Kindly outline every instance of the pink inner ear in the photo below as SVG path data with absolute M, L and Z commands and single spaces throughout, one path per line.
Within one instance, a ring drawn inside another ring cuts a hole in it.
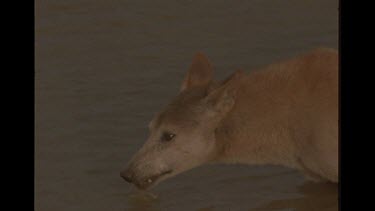
M 183 91 L 189 88 L 196 86 L 200 86 L 208 84 L 211 80 L 213 75 L 213 70 L 209 61 L 207 57 L 202 53 L 198 52 L 194 57 L 191 65 L 182 83 L 181 87 L 181 91 Z

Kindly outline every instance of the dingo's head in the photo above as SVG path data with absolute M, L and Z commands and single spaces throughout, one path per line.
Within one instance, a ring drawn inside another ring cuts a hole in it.
M 207 58 L 202 53 L 197 53 L 193 60 L 192 64 L 183 81 L 179 95 L 173 99 L 171 103 L 166 106 L 163 111 L 158 113 L 149 124 L 150 134 L 148 139 L 141 149 L 132 158 L 127 169 L 120 174 L 127 181 L 135 184 L 138 188 L 145 189 L 167 178 L 205 163 L 215 158 L 220 151 L 220 147 L 215 138 L 215 130 L 221 121 L 232 108 L 235 103 L 235 95 L 240 77 L 243 73 L 239 70 L 233 74 L 227 79 L 219 83 L 213 81 L 213 70 Z

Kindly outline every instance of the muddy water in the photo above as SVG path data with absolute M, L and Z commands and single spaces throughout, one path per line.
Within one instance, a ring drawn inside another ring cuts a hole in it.
M 218 78 L 223 78 L 239 67 L 248 71 L 280 59 L 285 58 L 318 46 L 338 47 L 338 0 L 288 0 L 284 1 L 264 0 L 233 1 L 213 0 L 168 0 L 161 2 L 152 1 L 78 0 L 36 0 L 36 123 L 35 156 L 36 162 L 35 201 L 37 211 L 84 210 L 198 210 L 202 211 L 223 210 L 338 210 L 336 185 L 306 183 L 299 173 L 291 169 L 274 166 L 216 165 L 200 167 L 163 182 L 149 193 L 139 192 L 121 179 L 119 174 L 132 154 L 140 147 L 147 136 L 147 122 L 177 91 L 184 73 L 191 61 L 192 55 L 197 51 L 204 51 L 213 63 Z

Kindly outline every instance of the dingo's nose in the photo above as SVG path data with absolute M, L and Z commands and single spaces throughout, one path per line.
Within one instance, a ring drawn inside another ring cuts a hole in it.
M 130 171 L 128 170 L 124 170 L 126 171 L 122 171 L 120 174 L 123 179 L 124 177 L 124 180 L 130 183 L 132 183 L 132 175 Z

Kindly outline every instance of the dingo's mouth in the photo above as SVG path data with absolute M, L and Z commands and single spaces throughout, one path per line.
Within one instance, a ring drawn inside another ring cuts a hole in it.
M 142 189 L 144 190 L 149 188 L 157 181 L 162 177 L 168 174 L 172 173 L 172 170 L 168 170 L 156 175 L 154 175 L 143 180 L 139 182 L 138 182 L 134 184 L 138 187 L 136 188 Z

